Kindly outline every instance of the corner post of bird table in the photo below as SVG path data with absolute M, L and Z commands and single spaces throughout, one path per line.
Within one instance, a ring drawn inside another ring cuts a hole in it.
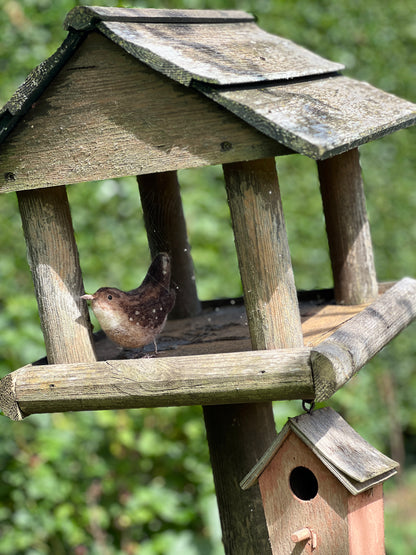
M 92 362 L 96 360 L 87 305 L 79 298 L 84 292 L 83 282 L 66 189 L 63 185 L 49 188 L 19 191 L 17 195 L 30 266 L 38 304 L 41 324 L 49 364 L 85 362 Z
M 322 161 L 318 161 L 318 169 L 333 276 L 335 300 L 340 304 L 355 305 L 373 301 L 377 297 L 378 289 L 370 230 L 366 207 L 366 202 L 360 164 L 358 147 L 344 153 Z
M 224 164 L 224 173 L 244 293 L 244 297 L 253 350 L 303 347 L 303 341 L 299 310 L 283 214 L 275 162 L 273 158 Z M 259 487 L 255 487 L 243 492 L 238 483 L 267 449 L 275 438 L 276 433 L 271 402 L 203 407 L 223 534 L 223 539 L 226 553 L 270 553 L 270 545 Z
M 145 225 L 147 233 L 150 250 L 153 258 L 158 252 L 167 252 L 172 258 L 172 283 L 176 288 L 176 299 L 175 306 L 171 313 L 171 318 L 181 318 L 193 316 L 199 313 L 201 308 L 197 293 L 191 250 L 188 240 L 179 184 L 176 171 L 162 172 L 137 176 Z

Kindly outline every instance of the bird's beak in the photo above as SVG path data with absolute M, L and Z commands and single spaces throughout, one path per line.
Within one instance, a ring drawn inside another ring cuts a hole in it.
M 80 297 L 80 298 L 86 300 L 93 300 L 94 298 L 94 296 L 90 294 L 85 294 Z

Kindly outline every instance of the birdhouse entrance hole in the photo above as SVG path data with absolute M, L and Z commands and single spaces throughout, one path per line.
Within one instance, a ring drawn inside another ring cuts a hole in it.
M 302 466 L 295 467 L 290 474 L 289 481 L 291 490 L 296 497 L 305 501 L 313 499 L 318 494 L 318 483 L 317 479 L 312 471 L 306 467 Z

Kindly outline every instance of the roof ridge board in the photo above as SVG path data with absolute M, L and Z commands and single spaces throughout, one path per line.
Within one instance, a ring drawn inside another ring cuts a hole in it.
M 0 144 L 2 143 L 17 122 L 31 107 L 54 78 L 76 49 L 83 41 L 88 33 L 70 32 L 54 53 L 43 61 L 30 72 L 24 81 L 17 89 L 9 100 L 0 110 Z
M 73 29 L 78 31 L 93 30 L 100 21 L 106 22 L 153 23 L 173 23 L 171 24 L 184 23 L 188 24 L 203 23 L 207 24 L 224 23 L 254 22 L 257 20 L 256 16 L 240 10 L 206 10 L 180 9 L 128 8 L 116 8 L 93 6 L 79 6 L 72 9 L 67 15 L 64 22 L 64 28 L 68 30 Z

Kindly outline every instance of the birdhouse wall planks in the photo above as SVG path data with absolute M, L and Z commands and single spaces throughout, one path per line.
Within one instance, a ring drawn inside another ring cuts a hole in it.
M 416 280 L 407 277 L 394 284 L 377 283 L 358 149 L 360 145 L 416 123 L 416 105 L 341 74 L 343 65 L 325 59 L 288 40 L 262 31 L 251 15 L 240 11 L 131 9 L 81 6 L 71 10 L 64 23 L 69 35 L 55 53 L 36 68 L 0 112 L 0 191 L 17 193 L 48 359 L 12 372 L 0 382 L 0 408 L 13 420 L 44 412 L 203 404 L 226 553 L 271 552 L 260 494 L 255 487 L 243 493 L 234 478 L 252 467 L 276 437 L 271 402 L 283 399 L 328 399 L 405 327 L 416 318 Z M 177 284 L 176 305 L 160 339 L 158 357 L 125 359 L 101 334 L 92 337 L 79 259 L 65 185 L 132 175 L 137 177 L 151 255 L 166 251 L 171 257 L 173 283 Z M 222 163 L 245 299 L 199 302 L 176 170 Z M 274 157 L 289 154 L 307 155 L 317 161 L 334 283 L 333 291 L 296 292 Z M 339 537 L 344 537 L 350 527 L 351 499 L 365 499 L 366 491 L 352 498 L 347 486 L 338 493 L 344 517 L 338 520 Z M 291 428 L 279 452 L 291 441 L 298 451 L 309 451 Z M 338 489 L 340 475 L 332 468 L 327 479 Z M 317 457 L 316 474 L 327 472 L 326 463 Z M 377 500 L 381 490 L 374 484 L 372 496 Z
M 325 408 L 289 420 L 268 450 L 242 482 L 243 490 L 259 482 L 273 553 L 281 555 L 293 553 L 319 553 L 339 555 L 384 554 L 384 528 L 382 483 L 397 472 L 398 464 L 378 451 L 360 436 L 333 409 Z

